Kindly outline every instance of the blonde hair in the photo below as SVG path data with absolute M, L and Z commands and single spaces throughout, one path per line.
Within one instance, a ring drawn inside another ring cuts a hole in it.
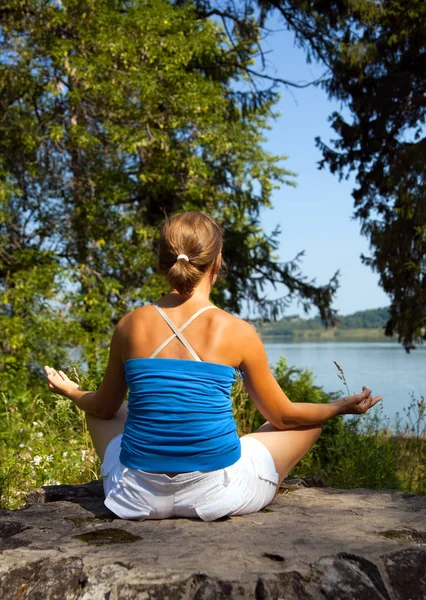
M 217 262 L 223 246 L 223 234 L 221 228 L 212 217 L 200 212 L 190 211 L 172 217 L 166 220 L 162 228 L 159 250 L 159 271 L 165 276 L 171 287 L 183 295 L 191 295 L 203 277 Z M 177 259 L 180 254 L 186 255 L 187 259 L 183 258 Z

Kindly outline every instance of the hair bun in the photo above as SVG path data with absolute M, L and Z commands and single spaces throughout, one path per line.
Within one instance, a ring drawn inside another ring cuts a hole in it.
M 206 273 L 212 270 L 215 265 L 219 265 L 218 259 L 222 250 L 223 241 L 222 230 L 212 217 L 200 212 L 191 211 L 184 213 L 180 213 L 167 219 L 163 225 L 159 245 L 159 270 L 167 279 L 172 289 L 183 295 L 191 295 Z M 182 261 L 188 263 L 183 266 Z

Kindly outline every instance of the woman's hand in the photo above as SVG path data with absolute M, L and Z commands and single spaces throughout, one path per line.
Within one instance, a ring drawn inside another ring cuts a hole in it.
M 363 414 L 365 413 L 382 399 L 380 395 L 373 397 L 371 390 L 364 386 L 361 393 L 345 397 L 337 401 L 341 407 L 341 414 Z
M 45 366 L 44 368 L 47 378 L 47 384 L 50 390 L 54 393 L 69 397 L 71 391 L 79 390 L 79 384 L 69 379 L 66 374 L 62 371 L 57 371 L 49 366 Z

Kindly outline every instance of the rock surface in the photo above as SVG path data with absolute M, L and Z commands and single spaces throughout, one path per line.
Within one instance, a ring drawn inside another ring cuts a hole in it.
M 261 513 L 206 523 L 197 520 L 179 519 L 137 522 L 118 519 L 104 507 L 100 481 L 78 486 L 57 486 L 45 487 L 30 494 L 26 507 L 16 511 L 0 511 L 0 599 L 5 600 L 219 600 L 224 599 L 249 600 L 325 600 L 426 600 L 426 497 L 392 491 L 338 490 L 322 487 L 306 487 L 306 483 L 319 486 L 322 482 L 297 480 L 285 483 L 273 503 Z

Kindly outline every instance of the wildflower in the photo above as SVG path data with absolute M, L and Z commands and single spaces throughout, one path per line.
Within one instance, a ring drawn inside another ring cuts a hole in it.
M 37 435 L 37 437 L 42 438 L 43 437 L 43 433 L 42 432 L 38 432 Z
M 87 457 L 87 452 L 88 454 L 87 450 L 82 450 L 81 453 L 81 460 L 84 461 L 85 461 Z
M 20 445 L 19 443 L 19 448 L 24 448 L 25 446 L 22 442 Z
M 37 455 L 36 455 L 33 460 L 33 462 L 36 466 L 40 465 L 41 461 L 41 457 Z
M 37 426 L 39 424 L 37 423 L 39 422 L 36 421 L 32 422 L 32 424 L 33 426 Z
M 52 462 L 54 459 L 53 455 L 48 455 L 46 458 L 46 459 L 48 462 Z
M 63 451 L 62 457 L 64 457 L 64 458 L 68 456 L 68 452 L 66 450 L 64 453 Z

